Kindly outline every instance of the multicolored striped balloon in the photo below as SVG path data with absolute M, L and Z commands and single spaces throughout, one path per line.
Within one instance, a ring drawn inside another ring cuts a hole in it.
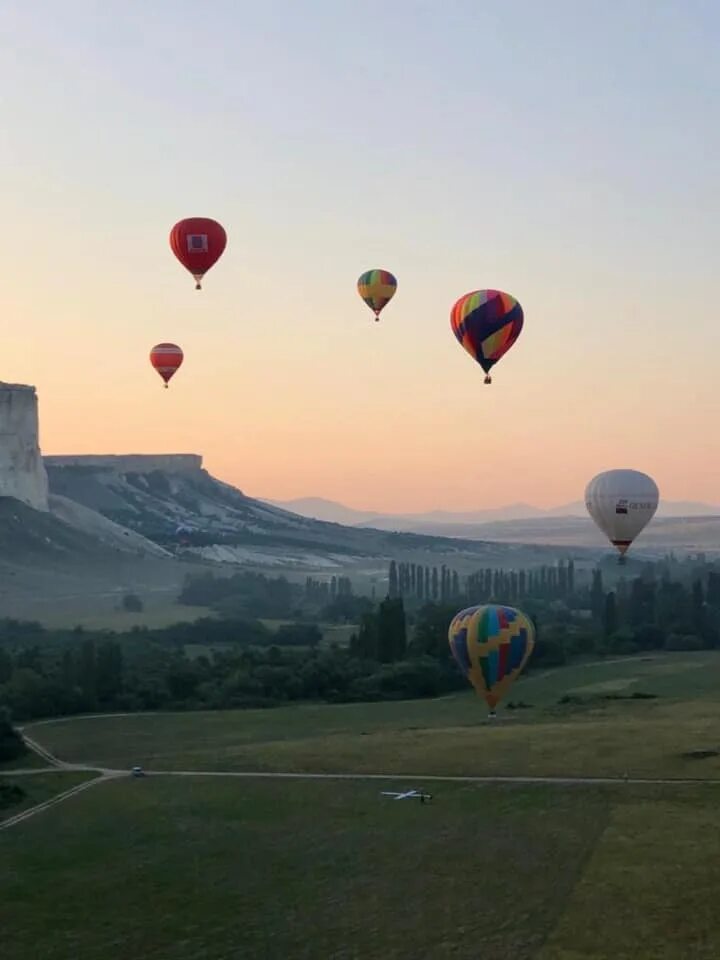
M 375 319 L 379 321 L 379 314 L 395 294 L 397 287 L 397 281 L 393 274 L 388 271 L 380 269 L 373 269 L 367 271 L 360 276 L 357 283 L 357 288 L 360 296 L 375 314 Z
M 150 353 L 150 361 L 152 365 L 165 382 L 165 388 L 167 389 L 169 380 L 173 377 L 183 362 L 184 356 L 182 349 L 175 344 L 169 343 L 160 343 L 153 347 Z
M 533 650 L 535 641 L 535 630 L 533 624 L 525 614 L 515 608 L 492 604 L 485 604 L 464 609 L 456 615 L 450 625 L 448 635 L 452 655 L 479 695 L 483 697 L 492 712 L 514 681 L 522 671 Z
M 501 291 L 488 289 L 475 291 L 465 295 L 456 302 L 451 311 L 451 326 L 456 337 L 463 347 L 481 366 L 486 374 L 485 383 L 491 383 L 490 370 L 499 359 L 513 346 L 523 327 L 524 317 L 522 307 L 514 297 Z

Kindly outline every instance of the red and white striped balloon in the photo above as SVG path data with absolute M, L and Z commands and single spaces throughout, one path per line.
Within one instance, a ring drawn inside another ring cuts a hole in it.
M 169 343 L 160 343 L 153 347 L 150 353 L 150 361 L 152 365 L 165 382 L 165 388 L 167 389 L 169 381 L 174 375 L 182 364 L 184 357 L 182 349 L 175 344 Z

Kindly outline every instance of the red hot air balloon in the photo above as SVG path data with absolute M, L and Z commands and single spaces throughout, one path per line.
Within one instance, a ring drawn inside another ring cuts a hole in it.
M 217 261 L 225 250 L 227 239 L 226 232 L 220 223 L 208 218 L 197 217 L 182 220 L 175 224 L 170 233 L 170 245 L 173 252 L 182 265 L 191 273 L 196 282 L 196 290 L 201 289 L 201 281 L 204 275 Z
M 169 381 L 174 375 L 182 364 L 184 357 L 182 349 L 177 345 L 170 343 L 160 343 L 153 347 L 150 353 L 150 361 L 152 365 L 165 382 L 165 388 L 167 389 Z

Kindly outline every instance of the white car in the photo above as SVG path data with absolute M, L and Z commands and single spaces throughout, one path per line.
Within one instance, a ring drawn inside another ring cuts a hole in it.
M 145 777 L 145 772 L 141 766 L 134 766 L 131 771 L 131 776 L 136 778 Z

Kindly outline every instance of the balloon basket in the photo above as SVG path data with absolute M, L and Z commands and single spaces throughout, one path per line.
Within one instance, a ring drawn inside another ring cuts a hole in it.
M 486 385 L 490 385 L 492 382 L 492 377 L 491 379 L 490 375 L 486 375 L 484 382 Z

